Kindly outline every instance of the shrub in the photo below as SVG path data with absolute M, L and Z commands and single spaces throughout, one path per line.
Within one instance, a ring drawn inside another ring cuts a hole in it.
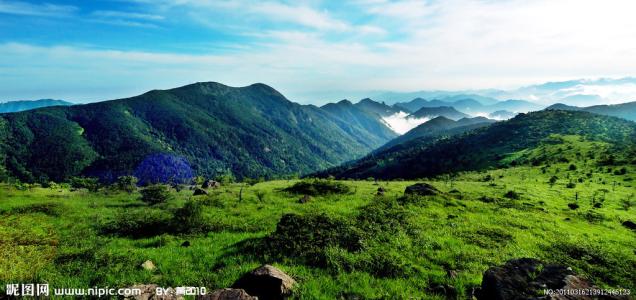
M 576 187 L 576 184 L 573 182 L 568 182 L 570 183 L 566 184 L 566 188 L 571 188 L 571 189 Z
M 156 185 L 151 185 L 145 188 L 140 191 L 141 195 L 141 199 L 142 201 L 151 205 L 155 205 L 160 203 L 164 203 L 171 199 L 171 195 L 170 193 L 169 186 L 165 185 L 158 184 Z
M 549 184 L 552 185 L 553 185 L 557 182 L 558 178 L 557 176 L 552 176 L 549 180 Z
M 165 232 L 169 231 L 172 220 L 172 215 L 168 212 L 158 209 L 140 208 L 121 212 L 115 216 L 115 218 L 108 221 L 101 226 L 102 233 L 113 234 L 122 236 L 139 237 L 147 237 L 161 234 Z
M 131 193 L 136 190 L 137 186 L 138 179 L 136 177 L 132 176 L 121 176 L 119 177 L 118 177 L 115 183 L 116 188 L 122 191 L 127 191 L 125 192 Z
M 98 191 L 99 187 L 99 182 L 98 178 L 86 177 L 72 177 L 70 180 L 70 186 L 75 189 L 86 189 L 92 192 Z
M 569 170 L 572 171 L 578 170 L 577 169 L 576 165 L 572 164 L 569 165 Z
M 570 209 L 575 210 L 579 208 L 579 205 L 576 203 L 569 203 L 568 206 Z
M 627 173 L 627 169 L 624 167 L 620 169 L 614 171 L 614 175 L 625 175 Z
M 205 219 L 202 213 L 203 209 L 203 204 L 199 201 L 194 200 L 190 200 L 185 203 L 183 207 L 178 209 L 174 213 L 173 224 L 175 228 L 178 232 L 187 233 L 193 233 L 204 232 L 206 229 L 206 224 Z
M 268 249 L 271 249 L 273 255 L 284 255 L 288 257 L 292 257 L 299 258 L 310 264 L 323 267 L 326 266 L 326 248 L 331 247 L 338 247 L 348 251 L 355 251 L 361 249 L 361 238 L 353 226 L 343 219 L 332 217 L 325 214 L 311 214 L 305 215 L 287 214 L 282 216 L 276 228 L 275 232 L 268 237 Z
M 505 195 L 504 193 L 504 197 L 511 199 L 516 200 L 520 199 L 520 194 L 514 191 L 508 191 Z
M 22 206 L 15 207 L 5 211 L 3 211 L 3 214 L 21 214 L 38 213 L 42 213 L 46 215 L 53 216 L 58 216 L 62 214 L 63 209 L 61 204 L 53 202 L 49 202 L 47 203 L 38 203 Z
M 346 185 L 340 182 L 320 179 L 313 180 L 307 180 L 295 183 L 295 184 L 283 190 L 285 191 L 297 194 L 302 194 L 314 196 L 333 194 L 345 194 L 350 192 L 350 188 Z

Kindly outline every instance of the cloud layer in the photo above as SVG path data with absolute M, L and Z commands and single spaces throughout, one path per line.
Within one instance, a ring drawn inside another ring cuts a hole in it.
M 0 90 L 3 98 L 51 97 L 90 100 L 98 100 L 126 96 L 153 88 L 166 88 L 197 81 L 218 81 L 233 85 L 245 85 L 255 82 L 266 82 L 294 100 L 307 103 L 319 103 L 339 98 L 356 98 L 375 91 L 394 90 L 508 88 L 547 81 L 563 79 L 630 76 L 636 68 L 636 19 L 632 17 L 636 2 L 625 0 L 594 1 L 548 0 L 526 1 L 513 0 L 491 1 L 465 0 L 430 1 L 408 1 L 360 0 L 343 3 L 312 1 L 282 2 L 275 1 L 136 0 L 124 1 L 117 7 L 81 7 L 0 0 L 0 16 L 19 16 L 25 23 L 54 22 L 57 30 L 84 31 L 77 40 L 69 36 L 61 41 L 38 37 L 0 33 Z

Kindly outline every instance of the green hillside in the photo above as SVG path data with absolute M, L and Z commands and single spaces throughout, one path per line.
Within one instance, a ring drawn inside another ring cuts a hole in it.
M 629 102 L 625 103 L 609 105 L 598 105 L 586 107 L 569 106 L 565 104 L 559 103 L 549 106 L 546 110 L 561 110 L 580 111 L 584 111 L 598 114 L 618 117 L 633 121 L 636 121 L 636 102 Z
M 333 175 L 339 178 L 419 178 L 454 172 L 504 167 L 518 162 L 505 160 L 513 153 L 536 147 L 552 134 L 577 135 L 589 140 L 606 142 L 614 147 L 602 154 L 608 159 L 617 160 L 629 160 L 636 140 L 636 123 L 617 118 L 576 111 L 549 110 L 525 114 L 521 114 L 510 120 L 493 124 L 487 127 L 474 130 L 467 134 L 437 141 L 433 144 L 429 138 L 420 138 L 399 147 L 366 157 L 355 163 L 324 171 L 320 173 Z
M 385 130 L 377 134 L 354 124 L 350 124 L 315 106 L 304 106 L 292 102 L 270 87 L 259 83 L 238 89 L 212 82 L 194 84 L 170 90 L 155 90 L 136 97 L 71 107 L 52 107 L 0 116 L 4 125 L 1 135 L 8 137 L 0 150 L 5 159 L 6 170 L 23 181 L 62 181 L 79 174 L 110 178 L 129 173 L 147 156 L 156 153 L 168 153 L 183 157 L 190 163 L 197 174 L 210 177 L 230 173 L 237 177 L 268 177 L 306 173 L 333 166 L 361 156 L 385 143 L 393 136 Z
M 330 113 L 338 120 L 337 123 L 344 131 L 348 132 L 362 144 L 370 143 L 374 145 L 390 140 L 398 136 L 381 120 L 381 115 L 372 110 L 367 110 L 357 104 L 353 104 L 347 100 L 343 100 L 336 103 L 330 103 L 320 107 Z
M 72 103 L 63 100 L 43 99 L 39 100 L 23 100 L 11 101 L 0 103 L 0 113 L 6 113 L 24 111 L 39 108 L 53 106 L 65 106 L 72 105 Z

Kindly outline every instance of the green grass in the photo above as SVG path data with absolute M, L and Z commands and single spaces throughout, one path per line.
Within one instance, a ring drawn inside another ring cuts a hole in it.
M 204 286 L 210 289 L 228 287 L 243 274 L 263 263 L 273 263 L 300 282 L 294 293 L 296 298 L 321 299 L 354 296 L 365 298 L 406 298 L 443 299 L 430 292 L 432 287 L 441 284 L 453 285 L 461 294 L 480 284 L 483 272 L 490 267 L 514 258 L 531 257 L 568 265 L 600 286 L 636 289 L 636 233 L 620 225 L 623 220 L 636 221 L 636 206 L 625 205 L 626 201 L 636 202 L 634 183 L 636 168 L 627 164 L 625 175 L 614 175 L 615 166 L 599 166 L 591 160 L 586 163 L 577 163 L 576 171 L 569 168 L 575 158 L 565 162 L 551 162 L 549 166 L 523 166 L 479 172 L 471 172 L 418 181 L 339 181 L 350 188 L 349 194 L 317 196 L 307 203 L 299 203 L 300 196 L 283 191 L 298 181 L 269 181 L 250 186 L 239 184 L 226 185 L 205 196 L 192 197 L 192 190 L 176 191 L 171 201 L 151 208 L 139 200 L 139 193 L 74 191 L 34 187 L 23 191 L 6 184 L 0 186 L 0 289 L 4 289 L 6 283 L 29 282 L 47 282 L 53 287 L 126 286 L 138 283 L 154 283 L 164 286 Z M 265 249 L 267 238 L 273 233 L 282 215 L 290 213 L 308 215 L 322 213 L 345 222 L 360 231 L 363 247 L 357 251 L 348 251 L 337 246 L 316 249 L 326 260 L 318 264 L 312 264 L 296 257 L 275 255 L 278 249 Z M 117 216 L 135 209 L 154 209 L 170 212 L 192 199 L 202 202 L 205 232 L 182 234 L 170 232 L 143 238 L 132 238 L 103 233 L 103 225 Z M 426 181 L 442 191 L 443 195 L 414 199 L 401 199 L 405 186 Z M 148 258 L 158 267 L 153 271 L 143 270 L 140 266 Z M 534 157 L 532 151 L 514 154 L 517 159 Z M 383 201 L 375 195 L 379 185 L 386 190 Z M 519 200 L 503 196 L 510 191 L 518 192 Z M 447 270 L 457 270 L 457 278 L 446 277 Z M 567 157 L 577 155 L 571 149 L 563 151 Z M 390 208 L 368 206 L 385 202 Z M 559 177 L 553 186 L 548 182 L 551 176 Z M 580 206 L 575 210 L 569 208 L 568 203 L 576 203 Z M 571 181 L 577 182 L 574 188 L 565 187 Z M 180 247 L 185 240 L 191 243 L 190 247 Z

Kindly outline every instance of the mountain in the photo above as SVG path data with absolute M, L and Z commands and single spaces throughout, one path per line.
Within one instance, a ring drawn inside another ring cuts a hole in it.
M 401 112 L 399 111 L 405 110 L 393 106 L 389 106 L 384 103 L 377 102 L 372 100 L 368 98 L 364 98 L 354 105 L 360 109 L 369 112 L 377 114 L 383 117 L 389 116 Z M 411 112 L 410 110 L 406 110 L 406 112 Z
M 499 101 L 495 98 L 494 98 L 489 95 L 498 95 L 506 92 L 497 90 L 478 90 L 474 91 L 428 91 L 406 92 L 386 92 L 378 94 L 372 97 L 374 99 L 391 104 L 404 103 L 416 98 L 429 99 L 439 99 L 448 102 L 454 102 L 461 99 L 470 98 L 476 100 L 484 105 L 490 105 Z
M 39 108 L 53 106 L 66 106 L 73 105 L 73 103 L 61 100 L 45 99 L 41 99 L 39 100 L 21 100 L 5 102 L 0 104 L 0 113 L 4 113 L 17 112 L 29 110 Z
M 470 117 L 469 115 L 462 113 L 458 111 L 454 108 L 449 106 L 441 106 L 439 107 L 423 107 L 418 110 L 410 115 L 409 114 L 409 118 L 433 118 L 441 116 L 451 119 L 458 120 L 458 119 Z
M 476 128 L 483 127 L 495 122 L 495 121 L 483 117 L 465 118 L 455 121 L 443 116 L 439 116 L 419 125 L 406 133 L 390 141 L 373 152 L 377 153 L 382 152 L 399 144 L 401 144 L 423 137 L 437 137 L 449 133 L 451 129 L 462 127 L 465 130 L 453 131 L 454 133 L 466 131 Z
M 512 112 L 526 112 L 539 110 L 543 106 L 524 100 L 509 100 L 501 101 L 491 104 L 486 105 L 472 98 L 461 98 L 453 97 L 441 100 L 440 99 L 426 100 L 422 98 L 417 98 L 410 101 L 409 102 L 397 103 L 393 106 L 407 108 L 413 111 L 416 111 L 424 107 L 428 107 L 451 106 L 457 110 L 464 113 L 474 115 L 482 115 L 504 110 Z
M 633 121 L 636 121 L 636 101 L 626 103 L 610 105 L 599 105 L 584 107 L 570 106 L 562 103 L 558 103 L 550 106 L 545 110 L 563 110 L 580 111 L 584 111 L 603 115 L 612 116 L 618 117 Z
M 330 167 L 361 156 L 387 142 L 392 135 L 374 137 L 361 126 L 351 125 L 327 111 L 316 106 L 295 104 L 269 86 L 258 84 L 237 88 L 211 82 L 193 84 L 169 90 L 154 90 L 135 97 L 83 105 L 50 107 L 27 111 L 0 115 L 0 158 L 9 173 L 24 181 L 62 181 L 77 175 L 97 176 L 106 180 L 133 172 L 144 159 L 150 159 L 159 153 L 166 153 L 187 160 L 197 174 L 208 177 L 230 173 L 237 177 L 273 177 L 288 174 L 302 174 Z
M 627 149 L 634 149 L 634 141 L 636 141 L 636 123 L 618 118 L 576 111 L 546 110 L 525 114 L 520 114 L 510 120 L 495 123 L 489 126 L 476 129 L 465 134 L 461 134 L 431 142 L 422 137 L 380 153 L 374 153 L 359 160 L 339 167 L 320 172 L 319 176 L 333 175 L 339 178 L 366 178 L 370 177 L 387 179 L 394 178 L 419 178 L 449 173 L 501 167 L 504 161 L 514 162 L 515 153 L 533 148 L 554 134 L 567 135 L 578 135 L 585 139 L 606 142 L 614 146 L 606 155 L 612 157 Z
M 370 110 L 365 110 L 358 105 L 353 104 L 347 100 L 343 100 L 339 102 L 327 104 L 320 108 L 332 114 L 337 121 L 337 125 L 343 130 L 356 138 L 362 143 L 366 143 L 370 142 L 375 145 L 394 138 L 397 136 L 381 119 L 381 115 Z M 371 107 L 379 107 L 374 105 Z

